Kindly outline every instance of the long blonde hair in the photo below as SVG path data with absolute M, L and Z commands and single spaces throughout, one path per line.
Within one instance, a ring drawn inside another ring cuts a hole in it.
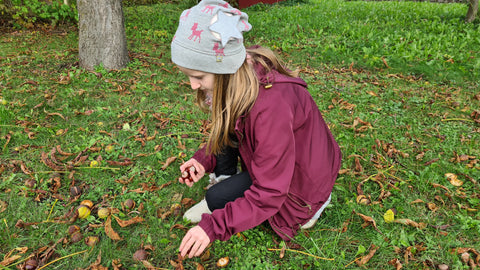
M 292 77 L 298 77 L 298 71 L 291 71 L 285 68 L 279 58 L 269 49 L 260 47 L 252 49 L 246 49 L 249 56 L 235 74 L 215 74 L 213 94 L 213 100 L 211 109 L 212 117 L 211 129 L 207 144 L 207 153 L 219 155 L 226 146 L 238 147 L 237 143 L 234 139 L 236 122 L 241 116 L 249 113 L 253 106 L 258 96 L 260 83 L 254 68 L 257 64 L 261 65 L 266 73 L 274 69 L 280 73 Z M 208 106 L 204 103 L 205 95 L 203 91 L 197 91 L 197 103 L 203 110 L 208 110 Z

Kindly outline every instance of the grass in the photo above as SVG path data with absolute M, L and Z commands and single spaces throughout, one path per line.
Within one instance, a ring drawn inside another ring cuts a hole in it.
M 0 106 L 0 248 L 1 260 L 19 256 L 2 268 L 14 269 L 32 256 L 46 264 L 48 269 L 86 269 L 97 264 L 110 268 L 141 269 L 149 264 L 161 269 L 172 269 L 180 263 L 187 269 L 213 268 L 220 257 L 230 257 L 229 269 L 295 269 L 306 268 L 329 269 L 394 269 L 397 262 L 405 269 L 432 269 L 443 263 L 454 269 L 469 269 L 454 249 L 469 248 L 470 256 L 476 257 L 480 235 L 479 152 L 480 127 L 471 116 L 479 107 L 479 23 L 463 24 L 466 5 L 399 2 L 327 1 L 257 6 L 247 8 L 254 30 L 245 36 L 248 44 L 261 44 L 273 48 L 294 68 L 300 68 L 312 94 L 342 149 L 342 171 L 335 186 L 331 205 L 313 229 L 300 233 L 282 254 L 283 244 L 268 227 L 261 226 L 233 236 L 228 242 L 215 242 L 202 258 L 179 261 L 176 251 L 188 225 L 181 218 L 190 200 L 202 199 L 204 183 L 190 189 L 176 183 L 179 163 L 190 157 L 205 138 L 205 116 L 193 104 L 194 97 L 184 78 L 169 61 L 169 45 L 180 13 L 190 3 L 164 4 L 126 8 L 125 15 L 131 62 L 125 70 L 108 72 L 99 67 L 94 73 L 77 67 L 77 34 L 75 30 L 49 32 L 19 31 L 2 34 L 0 38 L 0 98 L 5 101 Z M 96 214 L 101 206 L 119 209 L 115 215 L 124 221 L 140 217 L 145 221 L 122 227 L 114 220 L 109 228 Z M 80 152 L 86 160 L 58 175 L 42 161 L 42 151 L 50 158 L 53 148 L 59 164 L 72 163 Z M 87 198 L 95 205 L 89 218 L 71 221 L 66 215 Z M 97 236 L 100 241 L 90 248 L 82 241 L 73 244 L 67 232 L 70 225 L 78 225 L 84 237 Z M 383 216 L 388 209 L 396 209 L 396 218 L 426 224 L 425 228 L 384 221 Z M 144 263 L 133 259 L 133 255 L 141 247 L 149 253 Z M 464 184 L 455 187 L 447 180 L 446 173 L 455 174 Z M 69 193 L 72 186 L 82 187 L 82 194 L 76 198 Z M 356 203 L 361 192 L 372 202 L 367 204 Z M 131 211 L 122 204 L 132 198 L 137 205 Z M 177 158 L 162 171 L 162 166 L 172 157 Z M 123 240 L 111 240 L 112 230 Z M 59 153 L 57 146 L 63 151 L 76 154 L 71 156 Z M 360 214 L 375 220 L 366 223 Z M 374 255 L 367 261 L 369 252 L 375 249 Z M 35 184 L 32 188 L 27 184 L 32 178 Z

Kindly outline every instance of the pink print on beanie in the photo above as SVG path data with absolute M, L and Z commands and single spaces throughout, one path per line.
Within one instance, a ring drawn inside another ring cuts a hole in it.
M 224 50 L 222 47 L 220 50 L 219 45 L 219 43 L 215 43 L 213 48 L 214 52 L 215 50 L 216 56 L 225 56 L 224 51 Z
M 213 15 L 213 12 L 215 7 L 210 5 L 206 5 L 204 9 L 203 8 L 202 12 L 207 13 L 209 13 Z
M 187 38 L 190 40 L 191 40 L 193 39 L 194 43 L 197 39 L 198 36 L 198 42 L 201 43 L 201 35 L 203 31 L 204 30 L 197 30 L 198 26 L 198 23 L 194 23 L 194 24 L 191 29 L 192 30 L 192 34 Z
M 181 16 L 180 19 L 180 20 L 185 21 L 188 17 L 191 11 L 190 9 L 186 11 L 185 15 Z

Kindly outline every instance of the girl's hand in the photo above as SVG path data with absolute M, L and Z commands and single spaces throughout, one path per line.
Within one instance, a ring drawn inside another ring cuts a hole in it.
M 205 170 L 202 164 L 201 164 L 196 160 L 192 158 L 180 166 L 180 170 L 182 174 L 185 172 L 189 172 L 190 175 L 193 182 L 185 179 L 181 177 L 178 179 L 180 183 L 185 184 L 190 187 L 192 187 L 194 183 L 199 181 L 205 174 Z M 194 167 L 196 171 L 192 172 L 190 171 L 190 167 Z
M 197 225 L 189 230 L 183 239 L 179 248 L 180 255 L 183 257 L 188 254 L 190 258 L 201 255 L 205 249 L 210 243 L 210 239 L 206 233 L 201 227 Z

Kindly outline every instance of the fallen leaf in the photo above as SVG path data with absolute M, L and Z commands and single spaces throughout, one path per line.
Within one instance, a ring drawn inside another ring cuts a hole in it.
M 440 159 L 438 158 L 434 158 L 436 159 L 433 159 L 429 161 L 424 163 L 423 165 L 425 166 L 432 165 L 430 164 L 434 163 Z
M 450 190 L 446 187 L 442 185 L 435 183 L 433 183 L 431 184 L 435 187 L 439 187 L 450 193 Z
M 138 216 L 128 220 L 121 220 L 119 217 L 115 216 L 114 217 L 119 225 L 122 227 L 126 227 L 133 224 L 143 222 L 144 220 L 143 218 Z
M 410 203 L 410 204 L 423 203 L 424 203 L 424 201 L 420 199 L 417 199 L 411 202 Z
M 434 203 L 427 203 L 427 205 L 428 209 L 434 212 L 438 210 L 440 208 Z
M 364 256 L 361 257 L 361 259 L 356 261 L 356 263 L 358 266 L 362 266 L 366 264 L 371 259 L 378 249 L 380 247 L 376 247 L 375 245 L 372 245 L 368 254 Z
M 406 225 L 415 227 L 420 229 L 424 229 L 426 226 L 426 224 L 421 222 L 419 223 L 416 222 L 412 220 L 408 219 L 395 219 L 394 222 Z
M 148 270 L 154 270 L 158 268 L 155 267 L 149 262 L 145 260 L 143 260 L 141 261 L 143 266 Z
M 106 221 L 105 224 L 104 229 L 105 227 L 105 232 L 111 239 L 116 241 L 118 240 L 122 240 L 122 239 L 119 235 L 119 234 L 114 231 L 111 225 L 111 216 L 108 216 Z
M 7 208 L 8 206 L 8 204 L 4 201 L 0 200 L 0 213 L 4 212 Z
M 395 217 L 394 211 L 392 209 L 388 209 L 383 216 L 385 222 L 388 223 L 392 223 L 394 221 Z
M 9 265 L 18 259 L 22 257 L 23 256 L 17 255 L 13 255 L 13 256 L 5 258 L 1 263 L 0 261 L 0 265 L 3 266 L 7 266 Z
M 175 156 L 174 156 L 167 158 L 167 159 L 161 168 L 161 170 L 165 170 L 169 165 L 175 161 L 177 157 Z
M 403 266 L 399 259 L 395 258 L 395 259 L 390 260 L 388 263 L 393 266 L 394 266 L 396 270 L 398 270 L 402 269 Z
M 452 173 L 446 173 L 445 176 L 450 183 L 454 186 L 459 187 L 463 185 L 463 181 L 462 181 L 458 179 L 457 175 L 456 175 Z
M 374 219 L 368 216 L 364 215 L 360 213 L 356 213 L 355 210 L 353 212 L 362 218 L 364 222 L 362 225 L 362 228 L 364 228 L 370 225 L 372 225 L 378 232 L 378 229 L 376 225 L 376 223 Z
M 181 224 L 176 224 L 172 226 L 169 231 L 172 231 L 174 229 L 180 229 L 186 232 L 187 230 L 188 232 L 188 228 L 185 226 Z

